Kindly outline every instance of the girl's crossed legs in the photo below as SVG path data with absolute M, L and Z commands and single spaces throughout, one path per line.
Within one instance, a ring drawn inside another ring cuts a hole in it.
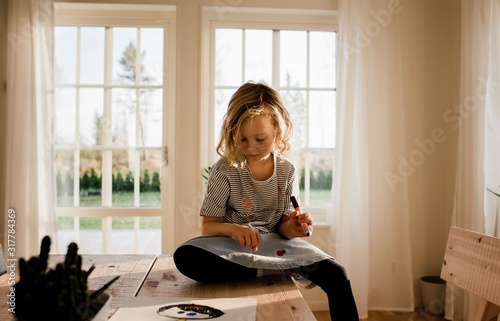
M 332 321 L 359 321 L 356 304 L 353 295 L 348 274 L 345 268 L 332 259 L 327 259 L 308 266 L 300 267 L 288 272 L 295 272 L 307 278 L 312 282 L 321 287 L 328 297 L 330 314 Z M 188 277 L 199 282 L 214 283 L 232 281 L 255 278 L 257 275 L 257 269 L 243 266 L 224 259 L 210 252 L 191 245 L 183 245 L 176 250 L 173 256 L 177 269 L 183 274 Z

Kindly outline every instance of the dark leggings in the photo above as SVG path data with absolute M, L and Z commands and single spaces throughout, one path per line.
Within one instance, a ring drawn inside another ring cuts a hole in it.
M 332 321 L 359 321 L 356 304 L 353 295 L 348 275 L 345 268 L 332 259 L 327 259 L 308 266 L 304 266 L 294 269 L 293 272 L 298 273 L 307 278 L 312 282 L 322 288 L 328 298 L 330 315 Z M 189 245 L 183 245 L 176 250 L 173 256 L 177 269 L 183 274 L 188 277 L 199 282 L 214 283 L 232 281 L 255 278 L 257 274 L 257 269 L 253 268 L 248 268 L 224 259 L 208 251 Z

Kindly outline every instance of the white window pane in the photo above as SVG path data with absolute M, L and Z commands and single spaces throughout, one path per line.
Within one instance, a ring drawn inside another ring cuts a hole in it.
M 147 150 L 141 151 L 140 162 L 140 207 L 154 207 L 158 208 L 161 206 L 160 171 L 161 171 L 162 155 L 161 150 Z
M 54 113 L 55 121 L 55 140 L 57 145 L 73 144 L 75 139 L 76 117 L 76 90 L 73 88 L 59 88 L 55 90 L 55 115 Z
M 71 151 L 56 151 L 55 154 L 56 185 L 57 197 L 57 207 L 72 207 L 74 204 L 74 160 L 74 151 L 70 150 Z
M 136 146 L 136 98 L 135 89 L 113 89 L 112 122 L 112 129 L 113 134 L 112 136 L 114 146 Z
M 80 118 L 79 116 L 80 123 L 80 143 L 85 146 L 94 146 L 103 144 L 103 127 L 104 123 L 103 116 L 103 89 L 99 88 L 80 88 Z
M 215 86 L 232 85 L 240 85 L 242 81 L 242 29 L 216 29 L 215 54 Z
M 215 92 L 214 116 L 214 145 L 217 146 L 220 138 L 220 132 L 223 120 L 224 115 L 226 114 L 230 98 L 236 90 L 236 88 L 228 90 L 217 89 Z
M 335 88 L 336 84 L 336 34 L 333 32 L 310 32 L 310 83 L 311 87 Z
M 291 86 L 295 87 L 300 86 L 306 86 L 307 56 L 307 31 L 281 31 L 280 36 L 280 59 L 281 63 L 280 68 L 280 80 L 281 86 Z
M 269 84 L 272 82 L 272 45 L 273 37 L 272 30 L 246 30 L 245 35 L 245 81 L 251 80 L 258 81 L 262 80 Z
M 134 157 L 135 153 L 128 150 L 121 150 L 119 151 L 113 151 L 112 156 L 112 207 L 134 207 Z
M 57 26 L 59 27 L 55 27 L 54 36 L 54 44 L 55 66 L 54 65 L 55 81 L 56 84 L 72 84 L 76 83 L 77 39 L 77 27 Z
M 157 255 L 161 253 L 162 232 L 161 227 L 161 217 L 141 217 L 141 221 L 139 233 L 139 243 L 138 245 L 139 249 L 138 253 L 143 254 L 155 254 Z
M 308 159 L 310 164 L 309 183 L 310 188 L 309 199 L 310 206 L 329 206 L 331 202 L 331 194 L 332 180 L 334 157 L 334 152 L 330 149 L 322 149 L 309 152 Z
M 162 85 L 164 81 L 163 62 L 163 48 L 164 42 L 163 29 L 157 28 L 141 28 L 141 34 L 142 72 L 141 83 L 146 84 Z
M 79 253 L 90 254 L 102 254 L 102 248 L 103 238 L 102 225 L 100 221 L 97 227 L 92 227 L 92 222 L 96 219 L 102 221 L 100 218 L 82 217 L 80 219 L 80 230 L 79 232 L 81 240 L 87 240 L 78 243 L 79 249 Z
M 136 235 L 134 217 L 124 217 L 114 216 L 112 218 L 111 245 L 110 254 L 125 254 L 136 253 L 136 247 L 134 243 L 134 239 Z M 161 251 L 161 217 L 140 217 L 138 235 L 137 254 L 159 254 Z M 82 217 L 80 220 L 80 235 L 79 252 L 86 254 L 102 254 L 103 233 L 102 230 L 102 219 L 99 217 Z M 75 241 L 74 224 L 74 217 L 58 217 L 58 236 L 59 254 L 65 254 L 68 243 Z
M 286 107 L 290 114 L 291 119 L 293 126 L 293 135 L 291 141 L 292 148 L 296 149 L 304 147 L 307 147 L 307 134 L 306 130 L 307 120 L 307 108 L 306 93 L 305 91 L 291 90 L 284 90 L 280 92 L 284 103 Z
M 315 148 L 315 147 L 324 148 L 331 148 L 335 147 L 335 92 L 310 92 L 309 133 L 309 146 Z
M 139 146 L 150 147 L 162 147 L 162 102 L 163 92 L 160 88 L 154 90 L 142 90 L 141 95 L 139 129 Z
M 113 228 L 111 232 L 111 254 L 118 254 L 135 253 L 135 246 L 134 242 L 129 241 L 135 238 L 135 231 L 133 230 L 134 222 L 134 217 L 113 217 Z M 126 229 L 121 226 L 132 227 Z M 118 227 L 114 226 L 118 225 Z
M 97 207 L 102 205 L 102 195 L 101 191 L 102 183 L 102 151 L 82 150 L 80 152 L 80 179 L 79 183 L 80 189 L 80 207 Z
M 104 27 L 81 27 L 81 40 L 80 83 L 85 84 L 103 84 L 104 74 Z
M 117 84 L 135 84 L 135 76 L 136 72 L 135 68 L 136 64 L 137 33 L 137 28 L 113 28 L 113 81 Z

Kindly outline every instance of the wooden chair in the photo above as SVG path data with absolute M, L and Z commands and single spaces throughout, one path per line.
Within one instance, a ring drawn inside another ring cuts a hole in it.
M 481 305 L 474 321 L 485 321 L 490 304 L 500 306 L 500 239 L 454 226 L 451 226 L 449 233 L 448 240 L 441 272 L 441 278 L 452 284 L 485 299 Z

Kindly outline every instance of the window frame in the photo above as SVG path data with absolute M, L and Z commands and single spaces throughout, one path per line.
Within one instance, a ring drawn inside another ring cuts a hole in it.
M 241 7 L 202 7 L 201 37 L 200 108 L 200 169 L 206 168 L 212 165 L 217 156 L 215 148 L 213 148 L 214 134 L 213 122 L 214 117 L 215 69 L 215 28 L 259 29 L 297 30 L 318 31 L 338 31 L 338 12 L 333 10 L 312 10 L 245 8 Z M 302 205 L 303 210 L 314 213 L 315 224 L 321 225 L 327 223 L 329 207 L 310 207 Z M 279 85 L 279 74 L 273 73 L 273 86 Z M 306 150 L 313 150 L 318 148 L 307 147 Z M 280 57 L 273 57 L 274 60 Z
M 162 111 L 162 124 L 166 130 L 163 130 L 161 152 L 163 163 L 160 169 L 162 195 L 160 208 L 134 207 L 111 207 L 103 206 L 94 208 L 90 207 L 55 207 L 56 217 L 75 217 L 75 235 L 78 240 L 79 234 L 77 225 L 80 217 L 102 217 L 103 245 L 103 253 L 108 252 L 111 246 L 112 217 L 138 217 L 157 216 L 162 218 L 161 223 L 162 238 L 161 247 L 161 252 L 172 251 L 175 247 L 175 209 L 174 205 L 175 177 L 175 162 L 169 162 L 169 155 L 175 155 L 175 108 L 176 42 L 176 5 L 123 4 L 55 3 L 55 26 L 100 27 L 106 26 L 119 27 L 149 27 L 164 28 L 164 48 L 165 46 L 163 69 L 164 78 L 162 88 L 163 96 Z M 97 150 L 103 149 L 97 146 Z

